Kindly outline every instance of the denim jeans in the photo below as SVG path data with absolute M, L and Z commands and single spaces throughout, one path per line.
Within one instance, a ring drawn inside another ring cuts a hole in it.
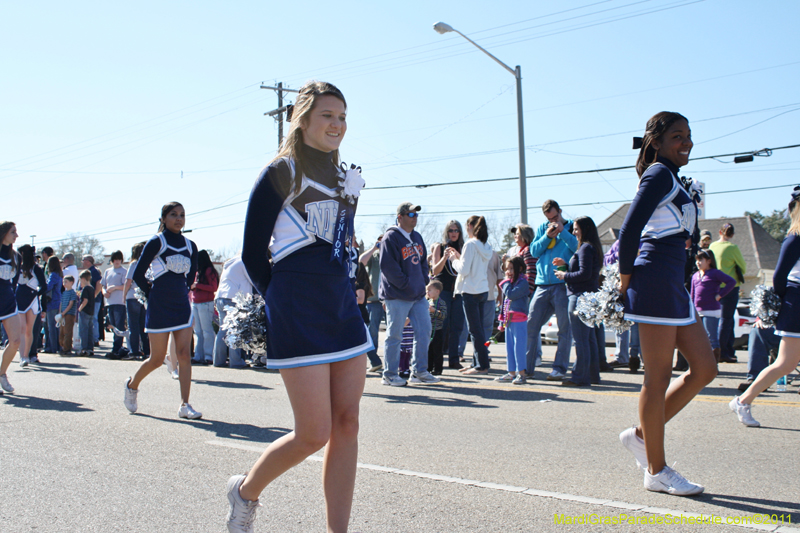
M 600 368 L 606 367 L 608 364 L 605 352 L 605 328 L 602 323 L 593 329 L 594 336 L 596 337 L 596 344 L 593 344 L 597 350 L 598 363 Z M 599 382 L 599 371 L 597 377 Z
M 78 313 L 79 317 L 79 331 L 81 343 L 81 351 L 93 352 L 93 329 L 94 319 L 93 315 L 88 315 L 82 311 Z
M 527 332 L 527 327 L 526 322 L 509 322 L 506 328 L 505 336 L 506 340 L 507 356 L 507 368 L 509 372 L 519 372 L 526 371 Z
M 99 295 L 98 295 L 95 302 L 94 307 L 94 311 L 92 320 L 93 336 L 93 342 L 98 342 L 100 338 L 99 321 L 98 319 L 100 310 L 102 303 L 98 301 Z
M 735 352 L 733 347 L 734 339 L 734 316 L 739 300 L 739 288 L 737 287 L 718 301 L 722 307 L 719 328 L 719 343 L 721 350 L 721 358 L 730 358 L 735 357 Z
M 748 352 L 749 359 L 748 364 L 747 380 L 755 379 L 761 371 L 769 365 L 769 360 L 770 350 L 777 353 L 780 341 L 780 337 L 776 335 L 774 327 L 761 329 L 754 326 L 749 333 Z
M 580 385 L 589 385 L 593 381 L 599 382 L 599 356 L 597 330 L 584 324 L 574 312 L 577 304 L 578 294 L 568 296 L 568 312 L 572 335 L 575 344 L 576 360 L 570 380 Z
M 538 285 L 530 303 L 527 325 L 528 345 L 526 362 L 528 373 L 532 374 L 535 367 L 534 362 L 540 350 L 540 332 L 541 328 L 555 312 L 558 324 L 558 343 L 553 368 L 553 372 L 567 373 L 572 342 L 568 309 L 568 302 L 565 283 L 546 285 Z
M 57 353 L 59 350 L 59 331 L 56 325 L 55 316 L 60 313 L 58 309 L 46 310 L 46 344 L 45 351 L 48 353 Z
M 241 349 L 228 347 L 224 340 L 226 331 L 222 329 L 226 315 L 225 306 L 233 306 L 233 300 L 229 298 L 217 298 L 214 303 L 218 312 L 220 326 L 214 341 L 213 356 L 213 363 L 215 367 L 221 367 L 225 366 L 227 358 L 229 368 L 244 368 L 246 365 Z
M 412 368 L 413 374 L 427 372 L 428 360 L 428 351 L 432 327 L 427 299 L 423 298 L 417 301 L 391 300 L 385 300 L 387 315 L 387 335 L 384 347 L 384 365 L 383 376 L 387 378 L 397 376 L 400 358 L 400 347 L 405 320 L 409 318 L 414 331 Z
M 132 353 L 141 354 L 150 354 L 149 339 L 147 334 L 144 330 L 145 325 L 146 309 L 136 298 L 126 300 L 127 315 L 130 334 L 130 344 Z
M 197 339 L 195 346 L 194 360 L 197 362 L 213 362 L 213 355 L 215 336 L 212 323 L 213 319 L 214 301 L 199 303 L 192 303 L 193 314 L 194 318 L 193 323 L 193 329 Z
M 125 320 L 126 312 L 126 307 L 118 303 L 113 305 L 108 305 L 107 310 L 108 320 L 109 324 L 123 332 L 126 330 Z M 118 354 L 122 347 L 124 337 L 114 334 L 113 341 L 112 353 Z
M 473 294 L 461 293 L 464 311 L 469 332 L 472 337 L 475 353 L 473 356 L 473 367 L 479 370 L 486 370 L 490 368 L 490 362 L 488 353 L 488 349 L 485 345 L 486 340 L 485 336 L 483 320 L 488 292 L 478 294 Z
M 631 330 L 615 333 L 616 346 L 615 357 L 618 362 L 624 364 L 628 364 L 629 360 L 629 345 Z
M 460 339 L 464 330 L 464 320 L 465 320 L 461 295 L 456 295 L 451 291 L 441 291 L 440 296 L 447 306 L 447 315 L 443 323 L 443 343 L 448 355 L 448 362 L 449 366 L 458 366 L 463 350 L 459 352 Z
M 699 318 L 701 318 L 704 327 L 707 333 L 712 349 L 715 349 L 720 347 L 718 332 L 720 318 L 716 317 L 707 316 L 703 316 Z
M 370 322 L 368 326 L 369 331 L 373 344 L 374 348 L 367 353 L 368 358 L 371 366 L 377 366 L 381 364 L 381 360 L 377 353 L 379 332 L 379 328 L 384 316 L 383 304 L 379 301 L 369 302 L 366 305 Z
M 483 310 L 482 322 L 484 330 L 484 335 L 487 342 L 492 337 L 494 322 L 496 315 L 496 309 L 495 300 L 488 300 L 488 297 Z

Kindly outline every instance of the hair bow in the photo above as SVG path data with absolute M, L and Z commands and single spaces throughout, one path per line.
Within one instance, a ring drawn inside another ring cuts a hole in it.
M 289 103 L 286 107 L 286 120 L 287 122 L 291 122 L 293 113 L 294 105 Z
M 633 145 L 632 147 L 634 150 L 639 149 L 643 146 L 643 140 L 645 140 L 641 137 L 633 137 Z
M 794 188 L 791 194 L 793 200 L 797 200 L 800 199 L 800 185 L 799 185 L 795 187 Z

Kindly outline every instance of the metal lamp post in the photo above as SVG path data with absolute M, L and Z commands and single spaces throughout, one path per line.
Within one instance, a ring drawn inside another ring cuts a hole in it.
M 518 131 L 519 153 L 520 193 L 520 210 L 521 222 L 527 224 L 527 201 L 524 136 L 523 117 L 521 75 L 521 68 L 518 64 L 514 70 L 505 64 L 496 57 L 459 31 L 447 24 L 442 22 L 437 22 L 433 27 L 436 32 L 440 34 L 451 32 L 457 33 L 463 37 L 495 61 L 514 76 L 516 80 Z

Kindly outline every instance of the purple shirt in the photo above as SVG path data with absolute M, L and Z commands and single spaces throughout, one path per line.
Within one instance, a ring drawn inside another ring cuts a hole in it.
M 736 287 L 736 280 L 717 269 L 708 269 L 703 277 L 699 271 L 694 274 L 692 278 L 691 291 L 691 296 L 696 308 L 701 311 L 713 311 L 721 309 L 720 303 L 716 300 L 716 296 L 724 297 Z M 725 288 L 720 288 L 721 283 L 725 283 Z

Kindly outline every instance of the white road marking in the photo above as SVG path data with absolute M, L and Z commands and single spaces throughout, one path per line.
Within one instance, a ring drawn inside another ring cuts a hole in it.
M 458 484 L 468 485 L 482 488 L 523 494 L 533 496 L 619 509 L 629 511 L 663 516 L 700 518 L 701 513 L 697 513 L 671 509 L 652 507 L 646 505 L 568 494 L 480 481 L 463 479 L 449 476 L 419 472 L 403 469 L 363 463 L 357 463 L 357 468 L 380 472 Z M 721 525 L 732 526 L 746 529 L 779 533 L 800 533 L 800 529 L 784 526 L 780 524 L 773 525 L 767 524 L 726 524 Z M 261 453 L 266 449 L 266 445 L 260 446 L 246 445 L 227 441 L 213 440 L 205 444 Z M 323 456 L 311 455 L 305 460 L 315 462 L 323 462 Z M 707 514 L 702 515 L 707 518 Z

